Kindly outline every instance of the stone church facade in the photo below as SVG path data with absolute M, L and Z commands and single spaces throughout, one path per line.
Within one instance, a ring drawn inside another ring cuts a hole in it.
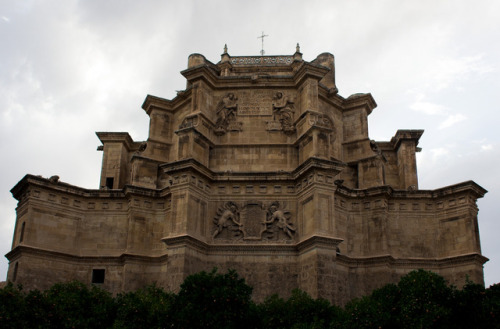
M 150 118 L 148 141 L 134 141 L 127 132 L 97 132 L 103 154 L 100 189 L 90 190 L 64 183 L 55 176 L 48 179 L 27 174 L 11 191 L 18 202 L 16 224 L 11 251 L 6 256 L 9 260 L 8 280 L 28 288 L 44 289 L 59 281 L 74 280 L 97 284 L 114 293 L 135 289 L 154 282 L 167 289 L 175 291 L 187 275 L 216 267 L 220 270 L 235 269 L 254 289 L 254 299 L 261 300 L 274 292 L 285 296 L 295 287 L 339 305 L 398 279 L 413 269 L 424 268 L 442 275 L 451 283 L 462 286 L 467 276 L 475 282 L 483 283 L 483 265 L 488 259 L 481 255 L 476 200 L 487 192 L 472 181 L 432 190 L 418 189 L 416 155 L 423 130 L 398 130 L 389 141 L 374 141 L 369 138 L 367 117 L 377 105 L 371 94 L 355 94 L 345 98 L 337 93 L 333 55 L 324 52 L 311 62 L 303 60 L 298 46 L 292 56 L 230 56 L 225 48 L 220 61 L 215 65 L 200 54 L 190 54 L 187 69 L 181 72 L 187 81 L 187 87 L 171 100 L 149 95 L 141 106 Z

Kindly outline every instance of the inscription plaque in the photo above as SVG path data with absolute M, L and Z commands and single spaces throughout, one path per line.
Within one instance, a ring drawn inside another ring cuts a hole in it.
M 272 98 L 276 95 L 276 91 L 264 90 L 248 90 L 244 91 L 239 91 L 238 94 L 239 99 L 237 116 L 273 116 L 273 103 L 276 101 Z

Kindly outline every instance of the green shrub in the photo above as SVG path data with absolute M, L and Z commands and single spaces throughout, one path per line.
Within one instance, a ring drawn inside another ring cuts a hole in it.
M 112 326 L 115 316 L 115 307 L 114 300 L 110 293 L 94 285 L 90 288 L 81 282 L 74 281 L 67 283 L 58 283 L 53 286 L 44 293 L 45 301 L 50 308 L 48 317 L 50 321 L 50 326 L 54 328 L 108 328 Z
M 155 285 L 151 285 L 137 291 L 119 294 L 115 299 L 117 307 L 116 318 L 113 328 L 162 328 L 169 327 L 172 322 L 172 313 L 171 309 L 174 299 L 174 295 L 166 292 L 161 288 Z
M 217 273 L 217 269 L 213 269 L 210 273 L 204 271 L 187 277 L 181 286 L 178 294 L 175 299 L 175 320 L 176 328 L 215 328 L 219 329 L 240 328 L 249 328 L 253 327 L 253 319 L 250 315 L 252 308 L 252 303 L 251 298 L 252 288 L 246 284 L 244 279 L 240 278 L 234 270 L 230 270 L 224 274 Z
M 26 307 L 25 296 L 20 286 L 16 287 L 11 283 L 8 283 L 4 288 L 0 289 L 0 328 L 22 328 L 27 327 L 27 322 L 25 318 L 26 311 Z
M 351 301 L 342 309 L 323 299 L 314 299 L 301 290 L 294 290 L 287 300 L 276 295 L 270 296 L 262 303 L 256 304 L 251 301 L 252 288 L 232 270 L 220 275 L 215 268 L 210 273 L 202 272 L 187 277 L 178 294 L 167 293 L 162 288 L 152 285 L 136 291 L 120 294 L 114 298 L 107 292 L 96 286 L 89 287 L 79 282 L 59 283 L 44 292 L 36 290 L 25 292 L 22 287 L 9 284 L 0 290 L 0 328 L 191 328 L 245 329 L 250 328 L 279 329 L 283 328 L 301 329 L 400 328 L 500 328 L 500 284 L 494 285 L 486 289 L 481 285 L 467 281 L 462 290 L 448 286 L 444 278 L 432 272 L 421 270 L 411 272 L 403 277 L 398 284 L 388 284 L 367 296 Z
M 277 295 L 273 295 L 267 298 L 262 304 L 258 305 L 258 313 L 262 321 L 262 328 L 276 329 L 301 328 L 313 328 L 317 329 L 330 327 L 339 320 L 342 312 L 340 308 L 333 306 L 325 299 L 313 299 L 305 292 L 298 289 L 294 289 L 291 296 L 287 301 Z

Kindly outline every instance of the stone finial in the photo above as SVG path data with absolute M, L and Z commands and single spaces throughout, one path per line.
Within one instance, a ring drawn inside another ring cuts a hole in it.
M 298 42 L 296 46 L 296 51 L 293 56 L 295 62 L 296 61 L 301 62 L 302 60 L 302 53 L 300 51 L 300 46 Z
M 223 50 L 223 54 L 221 54 L 221 63 L 229 63 L 230 59 L 230 57 L 228 53 L 228 49 L 227 44 L 225 44 Z M 227 70 L 224 71 L 226 72 L 222 75 L 227 75 Z

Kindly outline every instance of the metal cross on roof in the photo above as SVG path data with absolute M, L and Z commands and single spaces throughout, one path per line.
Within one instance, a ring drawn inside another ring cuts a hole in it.
M 263 56 L 265 52 L 264 49 L 264 37 L 266 37 L 270 35 L 265 35 L 263 31 L 262 34 L 262 35 L 256 38 L 261 38 L 262 42 L 262 48 L 260 52 L 261 54 L 261 56 Z

